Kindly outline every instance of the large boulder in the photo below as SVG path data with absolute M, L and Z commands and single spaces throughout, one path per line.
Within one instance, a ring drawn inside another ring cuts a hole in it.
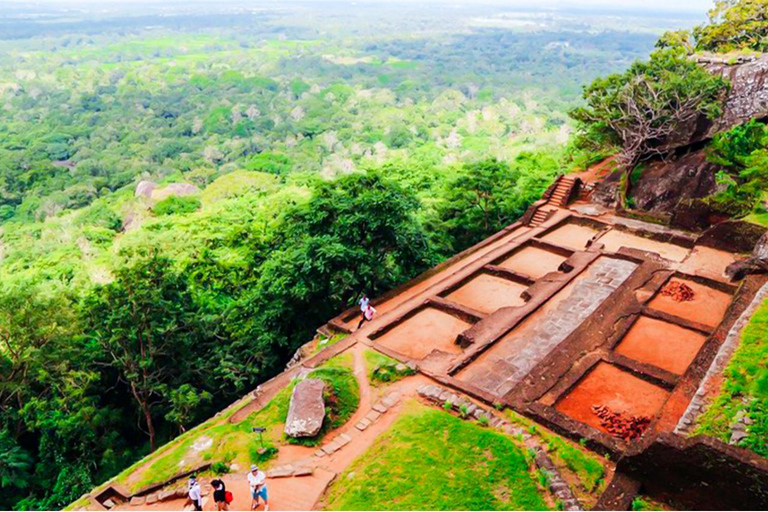
M 768 233 L 764 233 L 758 240 L 754 246 L 752 254 L 753 258 L 767 262 L 768 262 Z
M 151 198 L 154 191 L 157 186 L 157 184 L 151 181 L 143 180 L 137 184 L 135 191 L 135 197 L 142 197 Z
M 284 429 L 285 434 L 291 437 L 313 437 L 318 434 L 322 426 L 325 414 L 325 406 L 323 395 L 325 385 L 323 381 L 318 379 L 307 379 L 299 382 L 294 388 Z
M 171 196 L 175 196 L 180 197 L 199 194 L 201 190 L 193 184 L 185 183 L 172 183 L 160 189 L 155 189 L 151 194 L 152 199 L 159 201 L 167 198 Z
M 636 207 L 644 211 L 669 212 L 674 212 L 680 204 L 688 200 L 707 197 L 716 191 L 716 174 L 720 167 L 706 160 L 705 150 L 698 150 L 664 161 L 655 161 L 649 164 L 644 168 L 638 181 L 632 187 L 630 194 Z
M 725 275 L 733 281 L 739 280 L 750 274 L 763 274 L 768 273 L 768 233 L 764 233 L 755 244 L 750 258 L 743 260 L 736 261 L 728 266 L 725 271 Z

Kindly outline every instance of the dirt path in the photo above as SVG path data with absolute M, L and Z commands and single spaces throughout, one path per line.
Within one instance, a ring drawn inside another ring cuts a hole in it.
M 299 477 L 269 478 L 268 483 L 271 510 L 311 510 L 320 501 L 328 486 L 336 476 L 346 470 L 355 459 L 367 451 L 380 435 L 387 431 L 401 413 L 405 400 L 416 395 L 416 388 L 432 380 L 420 374 L 409 377 L 380 389 L 370 385 L 364 351 L 369 347 L 360 342 L 350 347 L 353 357 L 353 373 L 359 385 L 360 398 L 358 408 L 346 424 L 326 434 L 323 447 L 342 434 L 348 435 L 352 440 L 332 454 L 321 457 L 315 455 L 322 446 L 310 447 L 295 445 L 282 445 L 270 467 L 275 468 L 290 466 L 294 468 L 307 468 L 312 470 L 312 475 Z M 251 499 L 246 476 L 247 467 L 241 471 L 221 477 L 235 497 L 230 510 L 250 510 Z M 362 432 L 356 427 L 373 409 L 380 397 L 396 393 L 400 396 L 399 400 Z M 188 502 L 182 499 L 155 503 L 139 507 L 121 506 L 122 510 L 184 510 Z M 209 483 L 210 477 L 202 480 L 204 492 L 204 510 L 215 510 Z

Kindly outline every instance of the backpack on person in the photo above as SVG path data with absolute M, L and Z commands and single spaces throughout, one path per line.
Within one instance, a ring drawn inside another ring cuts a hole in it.
M 231 504 L 232 503 L 234 498 L 232 492 L 230 491 L 226 491 L 225 494 L 225 500 L 227 504 Z

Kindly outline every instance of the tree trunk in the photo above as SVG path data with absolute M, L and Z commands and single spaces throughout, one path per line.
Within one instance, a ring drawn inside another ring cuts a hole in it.
M 141 407 L 144 414 L 147 425 L 150 442 L 150 449 L 153 453 L 156 449 L 156 435 L 150 409 L 146 403 L 142 403 Z
M 131 391 L 139 406 L 144 416 L 147 427 L 150 444 L 150 449 L 153 453 L 156 449 L 156 435 L 154 425 L 151 414 L 151 409 L 148 404 L 148 402 L 137 389 L 135 383 L 131 382 Z

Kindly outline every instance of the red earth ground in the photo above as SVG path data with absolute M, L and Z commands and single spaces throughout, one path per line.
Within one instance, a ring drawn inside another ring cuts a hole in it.
M 593 405 L 607 405 L 611 410 L 627 415 L 645 416 L 654 417 L 666 400 L 669 394 L 666 390 L 637 377 L 608 363 L 601 362 L 578 383 L 575 388 L 556 404 L 557 410 L 579 421 L 605 432 L 598 417 L 592 410 Z
M 653 318 L 640 316 L 616 348 L 616 352 L 632 359 L 653 365 L 679 375 L 683 374 L 695 357 L 706 340 L 705 336 L 695 331 Z

